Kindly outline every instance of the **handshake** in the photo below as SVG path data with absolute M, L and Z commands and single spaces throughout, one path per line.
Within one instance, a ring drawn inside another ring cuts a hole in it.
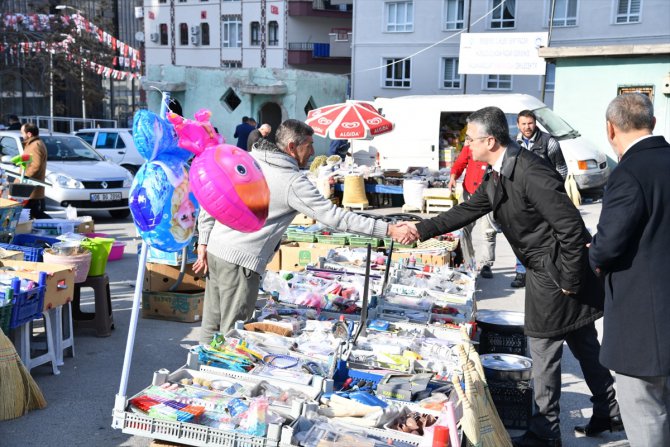
M 419 234 L 416 228 L 416 224 L 413 222 L 402 222 L 395 224 L 389 224 L 388 228 L 387 233 L 395 242 L 406 245 L 416 242 L 419 238 Z

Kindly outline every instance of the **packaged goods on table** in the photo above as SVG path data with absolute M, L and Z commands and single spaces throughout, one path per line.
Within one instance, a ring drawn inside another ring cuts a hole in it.
M 350 273 L 365 274 L 367 258 L 367 248 L 349 248 L 343 247 L 341 248 L 336 248 L 330 251 L 327 256 L 321 259 L 318 267 L 322 269 Z M 371 277 L 378 279 L 383 275 L 386 269 L 387 256 L 384 253 L 372 251 L 371 254 Z

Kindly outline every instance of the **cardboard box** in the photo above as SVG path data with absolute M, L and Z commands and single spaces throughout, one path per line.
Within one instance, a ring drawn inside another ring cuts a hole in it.
M 408 258 L 412 255 L 414 255 L 416 262 L 425 265 L 432 265 L 437 266 L 448 265 L 450 260 L 450 255 L 448 252 L 436 253 L 423 253 L 408 251 L 412 249 L 403 249 L 402 253 L 394 250 L 392 257 L 392 262 L 397 262 Z
M 20 223 L 17 224 L 14 233 L 17 234 L 30 234 L 32 231 L 32 224 L 33 224 L 32 220 L 28 220 L 28 221 Z
M 81 222 L 75 227 L 75 232 L 83 234 L 84 233 L 95 233 L 95 228 L 93 219 L 89 216 L 83 216 L 76 219 Z
M 12 260 L 23 261 L 24 259 L 24 252 L 20 251 L 8 250 L 4 249 L 0 249 L 0 260 Z
M 144 280 L 143 290 L 154 292 L 167 292 L 176 282 L 178 278 L 180 270 L 180 266 L 174 266 L 147 262 L 146 266 Z M 206 284 L 205 279 L 193 272 L 192 264 L 188 264 L 184 275 L 180 284 L 174 292 L 198 292 L 204 290 Z
M 143 291 L 142 298 L 142 318 L 152 318 L 191 323 L 200 321 L 202 319 L 204 299 L 204 292 L 157 292 Z
M 417 394 L 425 391 L 433 375 L 432 373 L 411 374 L 387 373 L 378 384 L 375 392 L 379 396 L 406 401 L 413 401 Z
M 312 225 L 316 223 L 316 220 L 304 214 L 299 213 L 295 217 L 291 223 L 291 225 L 295 225 L 306 226 Z
M 327 253 L 332 249 L 342 247 L 341 245 L 333 245 L 316 243 L 298 242 L 292 242 L 281 246 L 281 270 L 298 271 L 302 270 L 308 265 L 313 264 L 317 264 L 319 257 L 326 257 Z
M 269 271 L 278 272 L 281 268 L 281 261 L 282 257 L 281 250 L 278 250 L 274 255 L 273 257 L 266 267 L 266 270 Z
M 72 268 L 66 265 L 48 263 L 6 260 L 0 260 L 0 266 L 6 267 L 10 267 L 14 269 L 11 273 L 19 277 L 29 279 L 35 281 L 39 281 L 39 272 L 47 272 L 47 281 L 44 302 L 44 311 L 56 307 L 57 307 L 72 301 L 74 290 L 74 272 Z

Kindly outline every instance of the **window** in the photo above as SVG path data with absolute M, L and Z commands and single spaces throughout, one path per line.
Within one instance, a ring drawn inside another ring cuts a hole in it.
M 492 14 L 490 26 L 491 29 L 496 29 L 515 28 L 515 0 L 506 0 L 503 6 L 500 6 L 503 0 L 492 0 L 492 8 L 496 8 Z
M 243 66 L 242 65 L 241 61 L 223 60 L 221 64 L 222 67 L 225 68 L 240 68 Z
M 222 18 L 222 47 L 241 47 L 242 35 L 242 28 L 241 17 L 237 15 L 228 16 L 224 15 Z
M 388 2 L 385 4 L 386 10 L 386 16 L 387 20 L 386 27 L 386 32 L 409 32 L 413 31 L 413 1 L 404 1 L 402 2 Z
M 549 92 L 554 91 L 555 87 L 556 68 L 555 64 L 547 64 L 546 70 L 545 81 L 545 91 Z
M 411 59 L 403 60 L 399 58 L 385 58 L 383 61 L 385 72 L 384 82 L 383 87 L 401 88 L 411 88 Z
M 2 155 L 9 155 L 14 156 L 19 154 L 19 151 L 17 141 L 12 137 L 2 137 L 0 140 L 0 146 L 2 149 L 1 151 Z
M 463 29 L 464 23 L 464 0 L 445 0 L 445 29 L 448 30 Z
M 640 22 L 641 6 L 641 0 L 616 0 L 617 9 L 615 16 L 615 23 L 619 24 L 630 23 L 636 23 Z
M 278 46 L 279 44 L 279 39 L 278 22 L 276 21 L 271 21 L 269 22 L 268 23 L 268 45 L 271 46 Z
M 260 44 L 260 26 L 259 22 L 251 22 L 250 25 L 250 45 L 255 46 L 261 45 Z
M 164 23 L 163 23 L 159 25 L 160 41 L 160 45 L 168 45 L 168 25 Z
M 210 45 L 210 39 L 209 24 L 205 22 L 204 22 L 200 24 L 200 26 L 201 42 L 200 40 L 201 45 Z
M 553 23 L 553 27 L 577 26 L 577 20 L 578 0 L 555 0 L 555 6 Z M 547 0 L 546 5 L 547 14 L 545 23 L 548 24 L 551 17 L 552 0 Z
M 118 135 L 119 134 L 115 133 L 100 132 L 97 137 L 96 142 L 94 147 L 102 149 L 115 149 Z
M 489 90 L 511 90 L 512 86 L 512 75 L 488 75 L 485 79 L 485 85 L 484 89 Z
M 461 88 L 461 77 L 458 73 L 458 68 L 459 58 L 443 58 L 442 61 L 443 70 L 442 71 L 442 88 L 453 89 L 457 89 Z
M 187 23 L 180 23 L 179 26 L 179 33 L 180 45 L 188 45 L 188 39 L 189 33 L 188 35 L 189 28 Z

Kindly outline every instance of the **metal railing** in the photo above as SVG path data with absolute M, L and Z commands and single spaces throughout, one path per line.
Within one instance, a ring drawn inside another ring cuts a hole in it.
M 84 128 L 97 128 L 101 127 L 116 128 L 118 125 L 117 120 L 109 119 L 102 119 L 66 117 L 55 117 L 36 115 L 22 115 L 19 118 L 22 123 L 31 122 L 35 123 L 39 129 L 47 129 L 51 132 L 55 131 L 58 132 L 71 133 Z

